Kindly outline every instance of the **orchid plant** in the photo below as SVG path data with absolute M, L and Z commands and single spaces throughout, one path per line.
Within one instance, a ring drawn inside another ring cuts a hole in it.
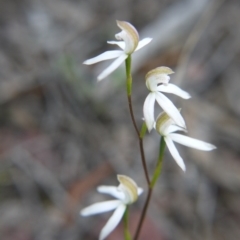
M 111 59 L 115 59 L 97 78 L 99 81 L 107 77 L 125 61 L 126 71 L 126 81 L 128 105 L 132 122 L 138 138 L 142 165 L 148 187 L 146 200 L 141 214 L 133 240 L 138 240 L 145 217 L 151 198 L 154 187 L 161 173 L 164 154 L 166 145 L 172 156 L 181 169 L 186 171 L 186 167 L 183 160 L 175 146 L 174 142 L 193 148 L 205 151 L 211 151 L 217 147 L 209 143 L 201 141 L 175 132 L 180 131 L 186 132 L 186 125 L 183 117 L 178 109 L 169 98 L 162 93 L 170 93 L 185 99 L 190 99 L 190 94 L 172 83 L 169 83 L 170 79 L 169 75 L 174 74 L 173 70 L 167 67 L 158 67 L 150 71 L 146 75 L 146 88 L 150 91 L 143 104 L 143 111 L 144 121 L 140 129 L 134 115 L 131 98 L 132 94 L 131 56 L 135 52 L 151 42 L 152 38 L 145 38 L 139 42 L 139 34 L 133 25 L 124 21 L 117 21 L 117 25 L 122 31 L 114 36 L 119 41 L 109 41 L 106 43 L 117 45 L 122 49 L 118 50 L 107 51 L 93 58 L 87 60 L 83 63 L 88 65 Z M 99 238 L 101 240 L 105 239 L 115 228 L 123 217 L 124 225 L 124 240 L 132 240 L 131 234 L 128 229 L 128 206 L 136 201 L 143 191 L 131 178 L 124 175 L 117 175 L 118 180 L 121 184 L 117 187 L 113 186 L 101 186 L 97 188 L 98 192 L 110 195 L 117 199 L 93 204 L 81 210 L 80 214 L 83 216 L 89 216 L 114 210 L 114 212 L 101 231 Z M 147 164 L 144 151 L 143 143 L 143 139 L 147 131 L 150 132 L 153 128 L 161 135 L 159 153 L 156 166 L 152 174 L 148 174 Z M 155 113 L 155 103 L 156 101 L 163 110 L 155 120 L 154 111 Z

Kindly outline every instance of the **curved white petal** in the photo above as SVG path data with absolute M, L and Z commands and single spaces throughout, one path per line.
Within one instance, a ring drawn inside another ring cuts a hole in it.
M 180 166 L 183 171 L 187 170 L 186 169 L 184 162 L 182 158 L 179 154 L 179 153 L 174 144 L 172 140 L 169 136 L 168 136 L 164 138 L 165 141 L 171 154 L 175 160 L 178 165 Z
M 159 91 L 158 88 L 158 84 L 168 84 L 169 80 L 170 82 L 170 77 L 166 74 L 156 74 L 158 75 L 153 75 L 149 77 L 148 76 L 146 80 L 146 84 L 147 88 L 151 91 L 155 91 L 153 92 Z
M 155 121 L 154 116 L 154 108 L 155 98 L 155 93 L 149 93 L 146 99 L 145 100 L 143 107 L 143 113 L 146 124 L 149 132 L 151 131 L 154 126 Z
M 124 50 L 125 48 L 125 42 L 123 41 L 107 41 L 108 44 L 117 45 L 122 49 Z
M 102 240 L 106 238 L 115 228 L 121 220 L 125 211 L 126 207 L 126 205 L 122 204 L 120 205 L 119 205 L 115 211 L 101 231 L 99 238 L 99 240 Z
M 152 41 L 152 38 L 145 38 L 140 41 L 139 42 L 137 48 L 134 50 L 137 51 L 143 47 L 148 44 Z
M 106 201 L 93 204 L 81 210 L 80 213 L 83 216 L 88 216 L 97 214 L 105 212 L 110 211 L 118 207 L 122 202 L 119 200 L 109 200 L 111 201 Z
M 157 87 L 157 90 L 162 92 L 171 93 L 176 95 L 184 99 L 188 99 L 191 98 L 190 94 L 187 92 L 183 90 L 177 86 L 173 84 L 170 83 L 166 85 L 163 84 Z
M 121 52 L 121 55 L 109 66 L 97 77 L 98 81 L 99 81 L 103 79 L 113 72 L 115 70 L 122 64 L 120 63 L 123 63 L 128 56 L 129 55 L 124 54 L 126 53 Z
M 119 50 L 114 50 L 112 51 L 107 51 L 93 58 L 87 60 L 82 63 L 88 65 L 89 65 L 106 60 L 113 59 L 118 57 L 124 52 Z
M 118 187 L 112 186 L 99 186 L 97 189 L 97 191 L 101 193 L 108 194 L 120 200 L 123 200 L 124 198 L 124 193 L 121 191 L 119 191 Z
M 156 99 L 158 103 L 169 116 L 173 119 L 176 124 L 183 128 L 186 128 L 185 122 L 179 111 L 169 99 L 161 93 L 159 92 L 157 92 L 155 93 Z
M 199 140 L 183 135 L 174 133 L 171 133 L 170 136 L 173 141 L 178 142 L 178 143 L 186 146 L 189 147 L 205 151 L 210 151 L 217 148 L 213 145 L 209 143 Z
M 178 131 L 182 131 L 186 132 L 186 129 L 183 128 L 176 125 L 169 125 L 171 126 L 167 126 L 167 127 L 164 131 L 165 135 L 169 135 L 171 133 Z

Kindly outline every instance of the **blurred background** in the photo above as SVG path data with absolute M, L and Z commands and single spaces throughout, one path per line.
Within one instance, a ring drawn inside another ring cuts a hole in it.
M 181 110 L 188 126 L 188 135 L 217 145 L 217 150 L 206 153 L 177 145 L 187 167 L 186 173 L 182 172 L 167 151 L 160 179 L 154 191 L 153 197 L 140 239 L 163 240 L 233 240 L 240 239 L 240 96 L 240 2 L 236 0 L 148 0 L 120 0 L 87 0 L 1 0 L 0 6 L 0 240 L 88 240 L 97 239 L 100 231 L 111 213 L 85 218 L 79 216 L 80 209 L 97 201 L 102 201 L 110 198 L 96 192 L 96 185 L 117 185 L 116 173 L 130 175 L 142 188 L 147 189 L 141 164 L 137 138 L 130 119 L 125 89 L 124 68 L 118 70 L 98 84 L 96 77 L 111 61 L 90 66 L 82 65 L 83 61 L 107 50 L 117 48 L 106 44 L 106 40 L 114 40 L 114 35 L 120 31 L 116 24 L 116 19 L 130 22 L 139 30 L 140 38 L 153 37 L 152 43 L 135 54 L 133 60 L 133 104 L 138 126 L 142 124 L 142 106 L 148 92 L 145 86 L 145 73 L 158 66 L 170 66 L 175 72 L 170 81 L 190 92 L 192 99 L 183 101 L 173 96 L 169 96 Z M 150 173 L 154 168 L 158 151 L 159 135 L 153 131 L 143 140 Z M 146 195 L 146 191 L 131 209 L 130 230 L 134 232 Z M 111 240 L 124 239 L 121 225 L 107 238 Z

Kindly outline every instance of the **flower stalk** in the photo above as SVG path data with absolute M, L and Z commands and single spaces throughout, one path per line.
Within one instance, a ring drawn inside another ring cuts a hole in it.
M 163 137 L 162 137 L 160 141 L 159 154 L 157 164 L 151 181 L 149 185 L 148 186 L 148 192 L 146 200 L 140 218 L 137 228 L 134 238 L 134 240 L 137 240 L 140 234 L 142 227 L 146 214 L 151 198 L 153 189 L 161 173 L 163 160 L 164 154 L 164 152 L 166 144 Z
M 147 126 L 145 122 L 145 120 L 142 125 L 142 127 L 140 133 L 140 138 L 143 139 L 147 131 Z
M 127 83 L 126 81 L 127 88 L 127 95 L 130 96 L 131 96 L 132 90 L 132 83 L 131 68 L 131 55 L 129 55 L 125 62 L 126 68 Z
M 128 205 L 125 211 L 123 219 L 124 227 L 124 238 L 125 240 L 129 240 L 133 239 L 131 237 L 131 235 L 128 228 L 129 220 L 129 208 Z
M 161 173 L 163 160 L 164 154 L 164 152 L 166 144 L 163 137 L 161 137 L 160 143 L 159 154 L 158 161 L 155 169 L 154 172 L 150 185 L 150 188 L 153 189 Z
M 132 93 L 132 85 L 131 66 L 131 55 L 129 55 L 125 62 L 126 70 L 126 85 L 128 102 L 131 119 L 136 132 L 138 137 L 142 164 L 146 180 L 148 185 L 150 184 L 150 180 L 148 172 L 147 167 L 144 150 L 143 145 L 143 138 L 146 132 L 146 127 L 145 121 L 141 129 L 141 133 L 138 129 L 136 121 L 134 116 L 132 104 L 132 97 L 131 99 Z

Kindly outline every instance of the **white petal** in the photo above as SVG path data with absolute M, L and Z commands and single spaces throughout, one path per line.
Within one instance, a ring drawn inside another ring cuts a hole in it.
M 156 99 L 158 103 L 169 116 L 173 119 L 176 124 L 183 128 L 186 128 L 185 122 L 179 111 L 169 99 L 161 93 L 160 92 L 156 92 L 155 95 L 156 95 Z
M 108 44 L 113 44 L 117 45 L 122 49 L 124 50 L 125 48 L 125 42 L 123 41 L 107 41 Z
M 191 98 L 190 94 L 187 92 L 183 90 L 177 86 L 173 84 L 170 84 L 170 83 L 166 85 L 163 84 L 157 87 L 157 90 L 162 92 L 171 93 L 176 95 L 184 99 L 188 99 Z
M 184 162 L 182 158 L 179 154 L 179 153 L 174 144 L 172 140 L 169 136 L 168 136 L 164 138 L 165 141 L 171 154 L 175 160 L 178 165 L 180 166 L 183 171 L 187 170 L 186 169 Z
M 165 135 L 169 135 L 171 133 L 178 131 L 182 131 L 186 132 L 186 129 L 183 128 L 176 125 L 170 125 L 170 127 L 169 125 L 165 131 L 164 130 Z
M 111 201 L 106 201 L 93 204 L 81 210 L 80 214 L 83 216 L 88 216 L 97 214 L 105 212 L 110 211 L 118 207 L 122 202 L 119 200 L 109 200 Z
M 115 50 L 113 51 L 107 51 L 93 58 L 87 60 L 82 63 L 88 65 L 89 65 L 99 62 L 106 60 L 113 59 L 118 57 L 124 52 L 119 50 Z
M 137 51 L 143 47 L 148 44 L 152 41 L 152 38 L 145 38 L 140 41 L 139 42 L 137 48 L 134 50 Z
M 143 112 L 145 121 L 149 132 L 151 131 L 154 126 L 155 121 L 154 116 L 154 109 L 155 97 L 155 93 L 149 93 L 146 99 L 145 100 L 143 107 Z
M 146 85 L 147 87 L 150 91 L 155 91 L 153 92 L 159 91 L 158 88 L 158 84 L 168 84 L 169 80 L 170 82 L 170 77 L 166 74 L 157 74 L 147 77 L 146 81 Z
M 121 191 L 119 191 L 118 187 L 112 186 L 100 186 L 97 188 L 98 192 L 111 195 L 112 196 L 120 200 L 123 200 L 124 198 L 124 193 Z
M 126 56 L 126 54 L 122 52 L 122 55 L 121 55 L 108 67 L 97 77 L 99 81 L 103 79 L 113 72 L 116 69 L 122 64 L 120 63 L 123 63 L 128 56 L 127 54 Z
M 102 240 L 106 238 L 115 228 L 121 220 L 125 211 L 126 207 L 126 205 L 122 204 L 120 205 L 119 205 L 115 211 L 101 231 L 99 238 L 99 240 Z
M 178 142 L 178 143 L 186 146 L 189 147 L 205 151 L 210 151 L 217 148 L 215 146 L 209 143 L 199 140 L 183 135 L 174 133 L 171 133 L 170 135 L 173 141 Z
M 143 189 L 138 187 L 137 192 L 138 190 L 138 196 L 140 196 L 143 192 L 144 190 Z

